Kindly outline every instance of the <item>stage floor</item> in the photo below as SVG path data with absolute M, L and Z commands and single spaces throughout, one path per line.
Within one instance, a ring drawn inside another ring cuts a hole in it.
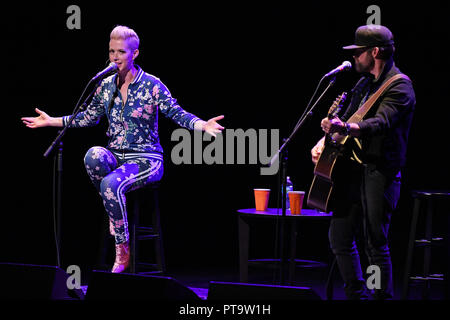
M 183 267 L 171 267 L 165 275 L 173 278 L 196 293 L 202 300 L 207 300 L 210 281 L 226 282 L 239 283 L 239 274 L 238 269 L 222 267 L 191 267 L 187 268 Z M 319 268 L 315 269 L 297 268 L 295 274 L 295 278 L 291 284 L 283 284 L 294 286 L 309 287 L 323 300 L 327 300 L 326 288 L 326 284 L 328 277 L 328 268 Z M 249 267 L 249 283 L 255 284 L 274 285 L 281 285 L 279 270 L 263 267 Z M 333 300 L 346 300 L 342 281 L 337 271 L 335 271 L 332 277 L 333 287 Z M 431 287 L 430 300 L 443 300 L 443 288 L 437 284 Z M 421 285 L 413 285 L 410 289 L 410 300 L 420 300 Z M 394 300 L 400 300 L 401 294 L 401 279 L 394 277 Z M 88 285 L 86 284 L 82 286 L 82 290 L 86 293 Z

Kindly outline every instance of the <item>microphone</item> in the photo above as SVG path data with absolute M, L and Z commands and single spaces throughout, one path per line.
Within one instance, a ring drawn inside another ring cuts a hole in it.
M 112 72 L 115 72 L 118 68 L 116 63 L 112 62 L 111 62 L 108 67 L 107 67 L 103 70 L 98 73 L 93 77 L 91 81 L 94 81 L 100 78 L 102 78 L 108 74 Z
M 341 65 L 331 71 L 327 73 L 324 77 L 328 77 L 336 74 L 343 71 L 349 70 L 352 66 L 352 64 L 348 61 L 344 61 Z

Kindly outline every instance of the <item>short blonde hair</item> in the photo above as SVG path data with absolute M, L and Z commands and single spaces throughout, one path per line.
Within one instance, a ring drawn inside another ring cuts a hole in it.
M 130 48 L 133 51 L 139 48 L 139 45 L 140 41 L 138 36 L 134 30 L 126 26 L 118 25 L 112 31 L 110 35 L 110 39 L 120 39 L 127 40 Z

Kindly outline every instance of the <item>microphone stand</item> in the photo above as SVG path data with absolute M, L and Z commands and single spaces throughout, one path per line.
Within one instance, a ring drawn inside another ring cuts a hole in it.
M 66 126 L 62 129 L 58 131 L 58 135 L 47 149 L 43 155 L 46 159 L 58 145 L 58 152 L 55 154 L 54 161 L 53 198 L 53 206 L 55 238 L 57 266 L 61 268 L 61 261 L 60 257 L 61 253 L 61 228 L 62 206 L 62 179 L 63 169 L 62 165 L 63 161 L 63 144 L 62 140 L 68 128 L 75 118 L 81 111 L 85 110 L 96 91 L 96 90 L 102 79 L 98 79 L 93 90 L 91 91 L 82 104 L 79 103 L 89 85 L 93 82 L 94 78 L 93 78 L 87 84 L 77 104 L 73 113 L 69 119 Z M 56 189 L 55 186 L 55 179 L 56 181 Z
M 282 193 L 281 200 L 281 207 L 282 211 L 280 231 L 279 235 L 280 239 L 280 252 L 281 256 L 280 281 L 281 285 L 286 285 L 286 279 L 285 272 L 287 261 L 285 245 L 285 234 L 286 206 L 287 192 L 286 194 L 287 176 L 287 170 L 288 158 L 287 147 L 293 137 L 296 133 L 312 115 L 318 103 L 329 89 L 335 82 L 335 76 L 333 76 L 325 89 L 312 106 L 310 107 L 311 102 L 315 95 L 314 93 L 303 114 L 300 118 L 292 132 L 287 139 L 283 139 L 283 144 L 277 152 L 273 156 L 270 162 L 270 167 L 281 155 L 280 170 L 278 172 L 280 182 L 281 180 L 281 187 L 278 191 L 278 199 L 280 199 L 280 192 Z M 319 82 L 316 92 L 322 82 L 327 76 L 324 76 Z

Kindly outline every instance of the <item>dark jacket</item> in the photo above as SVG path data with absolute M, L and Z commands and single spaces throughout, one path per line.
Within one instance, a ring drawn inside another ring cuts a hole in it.
M 402 78 L 397 80 L 381 95 L 361 122 L 358 123 L 361 129 L 361 135 L 359 139 L 362 145 L 361 159 L 363 163 L 375 165 L 377 169 L 388 175 L 395 175 L 405 166 L 408 137 L 409 133 L 416 101 L 413 87 L 411 81 Z M 357 110 L 383 83 L 396 74 L 401 73 L 392 60 L 387 63 L 378 79 L 374 79 L 373 75 L 364 75 L 352 90 L 352 97 L 347 109 L 341 118 L 344 121 L 348 120 Z

